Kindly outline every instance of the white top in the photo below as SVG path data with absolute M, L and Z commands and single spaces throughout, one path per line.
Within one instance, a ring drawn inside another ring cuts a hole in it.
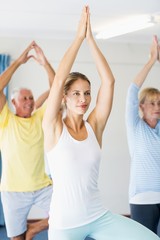
M 95 220 L 101 216 L 107 211 L 102 204 L 98 187 L 98 182 L 99 168 L 101 157 L 101 150 L 94 133 L 90 125 L 86 121 L 85 124 L 88 135 L 87 139 L 80 141 L 74 139 L 69 133 L 64 123 L 63 126 L 63 130 L 60 138 L 58 142 L 54 148 L 47 153 L 48 161 L 52 178 L 53 178 L 54 188 L 51 204 L 50 212 L 50 216 L 49 223 L 52 228 L 63 229 L 77 227 L 87 224 Z

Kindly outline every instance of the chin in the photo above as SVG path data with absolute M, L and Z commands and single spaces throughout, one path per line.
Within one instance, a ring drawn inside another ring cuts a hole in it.
M 25 115 L 23 116 L 27 116 L 25 117 L 27 118 L 31 117 L 32 113 L 33 112 L 27 112 L 23 114 Z

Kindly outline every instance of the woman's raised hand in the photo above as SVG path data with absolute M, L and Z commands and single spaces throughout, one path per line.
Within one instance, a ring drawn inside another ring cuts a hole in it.
M 76 37 L 77 37 L 83 40 L 85 39 L 87 30 L 87 24 L 88 12 L 88 8 L 89 7 L 85 6 L 82 11 L 81 17 L 78 25 L 77 33 Z
M 155 63 L 158 59 L 159 61 L 159 50 L 158 39 L 156 35 L 154 35 L 151 47 L 150 52 L 150 59 L 154 61 Z
M 87 15 L 87 25 L 86 38 L 88 40 L 92 38 L 93 38 L 92 29 L 91 30 L 90 16 L 90 11 L 88 6 L 86 7 Z

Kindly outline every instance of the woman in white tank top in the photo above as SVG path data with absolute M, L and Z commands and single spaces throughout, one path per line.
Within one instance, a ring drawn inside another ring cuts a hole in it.
M 84 7 L 77 31 L 76 37 L 60 62 L 50 93 L 44 118 L 43 123 L 45 142 L 45 149 L 47 154 L 50 170 L 54 184 L 54 191 L 50 208 L 49 229 L 49 240 L 82 240 L 88 237 L 98 240 L 128 240 L 132 239 L 139 240 L 156 240 L 158 237 L 137 223 L 124 217 L 113 214 L 103 207 L 98 188 L 98 182 L 99 166 L 101 157 L 102 135 L 112 107 L 114 84 L 114 77 L 108 64 L 105 58 L 96 44 L 92 34 L 90 23 L 90 15 L 88 7 Z M 91 101 L 91 93 L 90 82 L 85 75 L 76 72 L 70 73 L 72 67 L 80 47 L 84 40 L 86 40 L 95 62 L 97 70 L 100 76 L 101 82 L 97 97 L 96 105 L 89 115 L 86 121 L 82 120 L 88 109 Z M 65 118 L 60 110 L 62 101 L 66 108 Z

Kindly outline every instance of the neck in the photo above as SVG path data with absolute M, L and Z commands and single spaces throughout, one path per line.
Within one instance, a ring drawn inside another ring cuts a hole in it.
M 72 118 L 72 119 L 67 117 L 64 119 L 65 125 L 66 123 L 67 128 L 69 128 L 75 131 L 76 132 L 80 131 L 83 127 L 84 126 L 84 122 L 83 118 L 76 119 Z
M 158 120 L 156 119 L 151 119 L 143 118 L 143 119 L 151 128 L 155 128 L 157 124 Z
M 24 116 L 17 114 L 15 115 L 21 118 L 30 118 L 32 116 L 30 115 L 22 115 Z

